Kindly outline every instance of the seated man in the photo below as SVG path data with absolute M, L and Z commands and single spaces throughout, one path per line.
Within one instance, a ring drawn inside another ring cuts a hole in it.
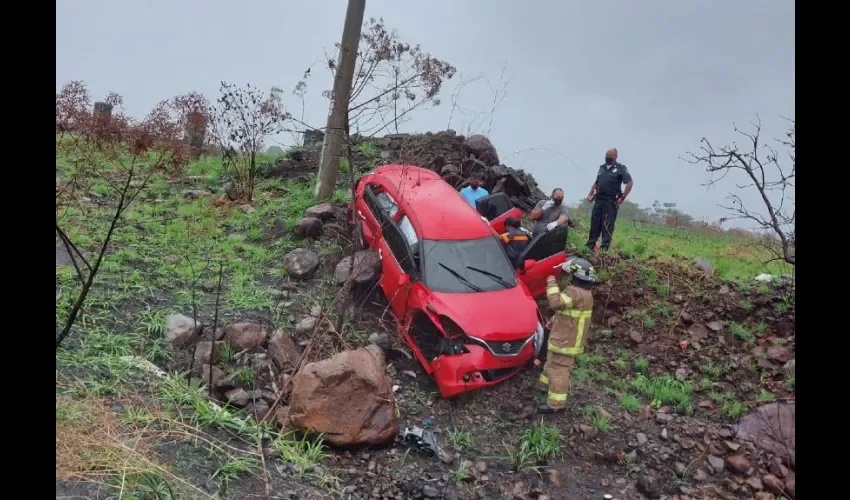
M 563 205 L 564 192 L 561 188 L 557 188 L 553 191 L 550 200 L 543 200 L 537 203 L 530 215 L 530 219 L 535 222 L 532 231 L 535 237 L 562 225 L 567 223 L 569 219 L 567 207 Z
M 510 217 L 505 220 L 505 228 L 506 232 L 500 235 L 500 238 L 506 253 L 513 264 L 516 265 L 516 260 L 529 244 L 531 239 L 531 233 L 523 228 L 520 223 L 516 218 Z

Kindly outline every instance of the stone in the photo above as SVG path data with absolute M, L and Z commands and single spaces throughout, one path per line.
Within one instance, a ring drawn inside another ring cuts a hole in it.
M 486 166 L 497 165 L 500 163 L 497 151 L 490 140 L 486 136 L 479 134 L 475 134 L 470 136 L 465 140 L 464 144 L 468 151 L 472 153 L 476 158 L 483 162 Z
M 196 361 L 202 364 L 214 364 L 218 363 L 223 342 L 215 342 L 215 344 L 211 341 L 201 341 L 196 345 L 194 357 Z M 215 349 L 213 353 L 213 346 L 215 346 Z
M 633 330 L 629 332 L 629 338 L 635 343 L 640 343 L 643 341 L 643 337 L 641 333 L 635 330 Z
M 355 252 L 353 260 L 354 262 L 353 272 L 354 276 L 352 279 L 354 283 L 360 285 L 371 284 L 379 277 L 381 269 L 380 262 L 377 253 L 372 250 L 363 250 Z M 343 284 L 349 279 L 352 268 L 352 256 L 346 256 L 336 267 L 334 273 L 334 282 L 338 284 Z
M 257 399 L 248 405 L 248 411 L 258 422 L 262 420 L 269 411 L 270 407 L 269 403 L 262 399 Z
M 422 488 L 422 495 L 426 498 L 438 498 L 441 496 L 440 491 L 433 487 L 429 485 L 424 485 Z
M 297 221 L 294 228 L 294 235 L 298 238 L 317 238 L 321 236 L 323 231 L 323 225 L 321 219 L 310 217 L 305 217 Z
M 597 428 L 595 427 L 584 424 L 580 424 L 579 429 L 582 433 L 584 440 L 588 441 L 593 439 L 598 436 L 599 432 Z
M 688 333 L 693 339 L 697 341 L 701 341 L 705 340 L 708 336 L 708 331 L 704 325 L 700 324 L 693 324 L 688 328 Z
M 764 489 L 763 481 L 757 475 L 753 475 L 745 480 L 745 483 L 751 488 L 756 491 Z
M 174 347 L 180 347 L 188 345 L 198 339 L 203 334 L 204 325 L 200 322 L 196 322 L 191 318 L 181 314 L 172 314 L 166 318 L 165 339 Z
M 247 322 L 242 322 L 229 325 L 225 329 L 224 337 L 233 347 L 239 351 L 255 349 L 261 345 L 266 335 L 265 329 L 259 324 Z
M 768 357 L 772 360 L 783 364 L 790 361 L 795 356 L 791 348 L 784 346 L 773 346 L 767 348 L 766 353 Z
M 724 441 L 724 445 L 728 450 L 732 452 L 737 452 L 741 445 L 732 441 Z
M 681 462 L 675 462 L 674 465 L 674 471 L 677 476 L 681 478 L 683 478 L 687 472 L 687 468 L 685 464 Z
M 289 418 L 293 426 L 312 433 L 325 433 L 325 441 L 336 446 L 380 445 L 393 441 L 399 430 L 391 378 L 387 375 L 384 354 L 376 345 L 360 349 L 341 352 L 328 359 L 307 364 L 295 375 L 290 402 Z
M 680 315 L 680 318 L 682 322 L 686 324 L 690 324 L 693 323 L 694 319 L 692 314 L 688 313 L 687 311 L 683 311 Z
M 662 429 L 660 436 L 662 440 L 667 440 L 668 438 L 668 431 L 666 427 Z
M 688 370 L 684 367 L 680 367 L 675 370 L 674 376 L 675 375 L 676 380 L 683 380 L 687 379 L 688 374 Z
M 275 420 L 281 429 L 287 429 L 290 427 L 289 412 L 289 406 L 284 406 L 282 407 L 278 407 L 275 412 Z
M 723 327 L 722 323 L 718 321 L 711 321 L 706 324 L 706 325 L 710 330 L 716 333 L 721 331 Z
M 773 500 L 775 499 L 774 495 L 769 492 L 763 491 L 759 491 L 761 492 L 757 492 L 755 496 L 755 500 Z
M 657 481 L 651 476 L 644 474 L 639 477 L 636 484 L 636 487 L 639 492 L 646 497 L 652 499 L 659 498 L 661 490 Z
M 254 207 L 249 204 L 244 204 L 239 206 L 240 210 L 241 210 L 248 215 L 253 214 L 256 210 Z
M 555 487 L 559 488 L 563 488 L 564 484 L 564 478 L 562 473 L 556 469 L 548 469 L 549 480 Z
M 227 391 L 225 394 L 225 398 L 230 402 L 237 406 L 242 407 L 247 405 L 251 400 L 251 395 L 245 390 L 241 388 L 237 388 Z
M 313 252 L 303 248 L 296 248 L 284 257 L 284 266 L 288 273 L 295 278 L 300 279 L 307 279 L 311 277 L 319 266 L 319 257 Z
M 646 434 L 642 433 L 637 433 L 636 437 L 637 439 L 638 445 L 641 446 L 645 445 L 648 441 Z
M 305 211 L 304 216 L 308 218 L 315 218 L 325 222 L 330 219 L 334 218 L 335 212 L 333 205 L 329 203 L 323 203 L 309 208 Z
M 708 455 L 707 460 L 712 469 L 714 473 L 718 473 L 722 471 L 724 467 L 724 463 L 723 459 L 717 456 L 713 455 Z
M 707 481 L 710 477 L 708 473 L 703 469 L 702 468 L 698 468 L 695 472 L 693 477 L 694 481 L 699 482 L 703 482 Z
M 714 269 L 712 265 L 706 258 L 702 257 L 696 257 L 694 260 L 694 267 L 699 271 L 706 275 L 710 276 L 714 274 Z
M 294 343 L 290 335 L 280 329 L 273 334 L 268 343 L 268 353 L 275 365 L 279 370 L 283 370 L 296 367 L 295 365 L 300 357 L 297 346 Z
M 377 332 L 369 335 L 368 340 L 368 344 L 374 344 L 384 350 L 388 350 L 392 348 L 392 340 L 388 334 L 383 332 Z
M 794 477 L 790 477 L 785 480 L 785 490 L 786 494 L 792 498 L 795 498 L 795 479 Z
M 751 465 L 749 461 L 745 456 L 741 455 L 736 455 L 726 458 L 726 467 L 730 470 L 736 473 L 741 474 L 745 474 L 750 469 Z
M 785 484 L 782 480 L 775 476 L 771 474 L 767 474 L 761 477 L 761 481 L 766 489 L 771 492 L 775 494 L 780 495 L 785 493 Z
M 796 429 L 795 406 L 794 402 L 782 403 L 777 402 L 760 406 L 754 411 L 743 417 L 735 427 L 737 439 L 751 441 L 759 448 L 782 458 L 783 462 L 793 467 L 795 463 Z
M 210 370 L 212 370 L 212 387 L 217 387 L 221 381 L 225 379 L 226 375 L 224 371 L 220 368 L 216 366 L 207 364 L 203 364 L 201 369 L 202 383 L 207 386 L 210 382 Z
M 309 316 L 299 321 L 295 326 L 295 330 L 296 334 L 304 334 L 313 332 L 318 321 L 317 317 Z

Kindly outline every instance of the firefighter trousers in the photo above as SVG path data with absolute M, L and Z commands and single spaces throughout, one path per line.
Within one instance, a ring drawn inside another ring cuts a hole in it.
M 582 353 L 584 348 L 584 331 L 592 313 L 591 310 L 584 311 L 580 310 L 567 310 L 557 313 L 574 319 L 577 323 L 575 328 L 571 328 L 565 333 L 556 332 L 557 324 L 550 335 L 547 357 L 539 381 L 541 390 L 547 391 L 547 405 L 551 408 L 556 409 L 565 408 L 569 389 L 570 376 L 576 357 Z

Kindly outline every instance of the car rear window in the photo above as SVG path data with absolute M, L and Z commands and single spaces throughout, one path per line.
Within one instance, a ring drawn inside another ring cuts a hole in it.
M 491 236 L 478 239 L 468 240 L 422 240 L 423 282 L 432 291 L 444 293 L 468 293 L 494 291 L 512 288 L 518 284 L 515 272 L 498 241 Z

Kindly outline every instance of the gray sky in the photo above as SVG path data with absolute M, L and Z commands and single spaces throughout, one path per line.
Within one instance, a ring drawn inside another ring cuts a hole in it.
M 760 114 L 766 136 L 780 137 L 784 123 L 780 116 L 795 116 L 795 8 L 793 0 L 530 0 L 430 0 L 426 2 L 367 0 L 366 17 L 381 17 L 406 40 L 455 65 L 459 74 L 444 88 L 442 106 L 417 113 L 402 131 L 438 131 L 447 128 L 451 94 L 460 80 L 485 75 L 495 87 L 502 69 L 511 80 L 493 118 L 490 136 L 506 165 L 529 169 L 545 190 L 563 186 L 571 202 L 585 195 L 607 148 L 616 147 L 636 180 L 632 200 L 646 207 L 656 200 L 677 202 L 680 208 L 693 215 L 717 218 L 725 213 L 717 205 L 733 185 L 728 182 L 707 192 L 705 172 L 678 159 L 689 149 L 695 149 L 701 136 L 723 143 L 733 138 L 732 122 L 743 126 Z M 95 99 L 112 90 L 124 95 L 127 112 L 140 117 L 160 100 L 196 89 L 214 99 L 221 80 L 291 90 L 307 68 L 340 39 L 346 4 L 345 0 L 151 0 L 143 2 L 104 0 L 57 0 L 56 87 L 74 79 L 86 80 Z M 328 74 L 317 65 L 309 82 L 307 122 L 322 127 L 329 107 L 320 93 L 331 86 Z M 458 103 L 466 109 L 487 110 L 494 96 L 484 79 L 465 86 Z M 455 112 L 451 126 L 460 133 L 487 131 L 488 123 L 474 124 L 473 114 Z M 291 109 L 297 101 L 287 93 Z

